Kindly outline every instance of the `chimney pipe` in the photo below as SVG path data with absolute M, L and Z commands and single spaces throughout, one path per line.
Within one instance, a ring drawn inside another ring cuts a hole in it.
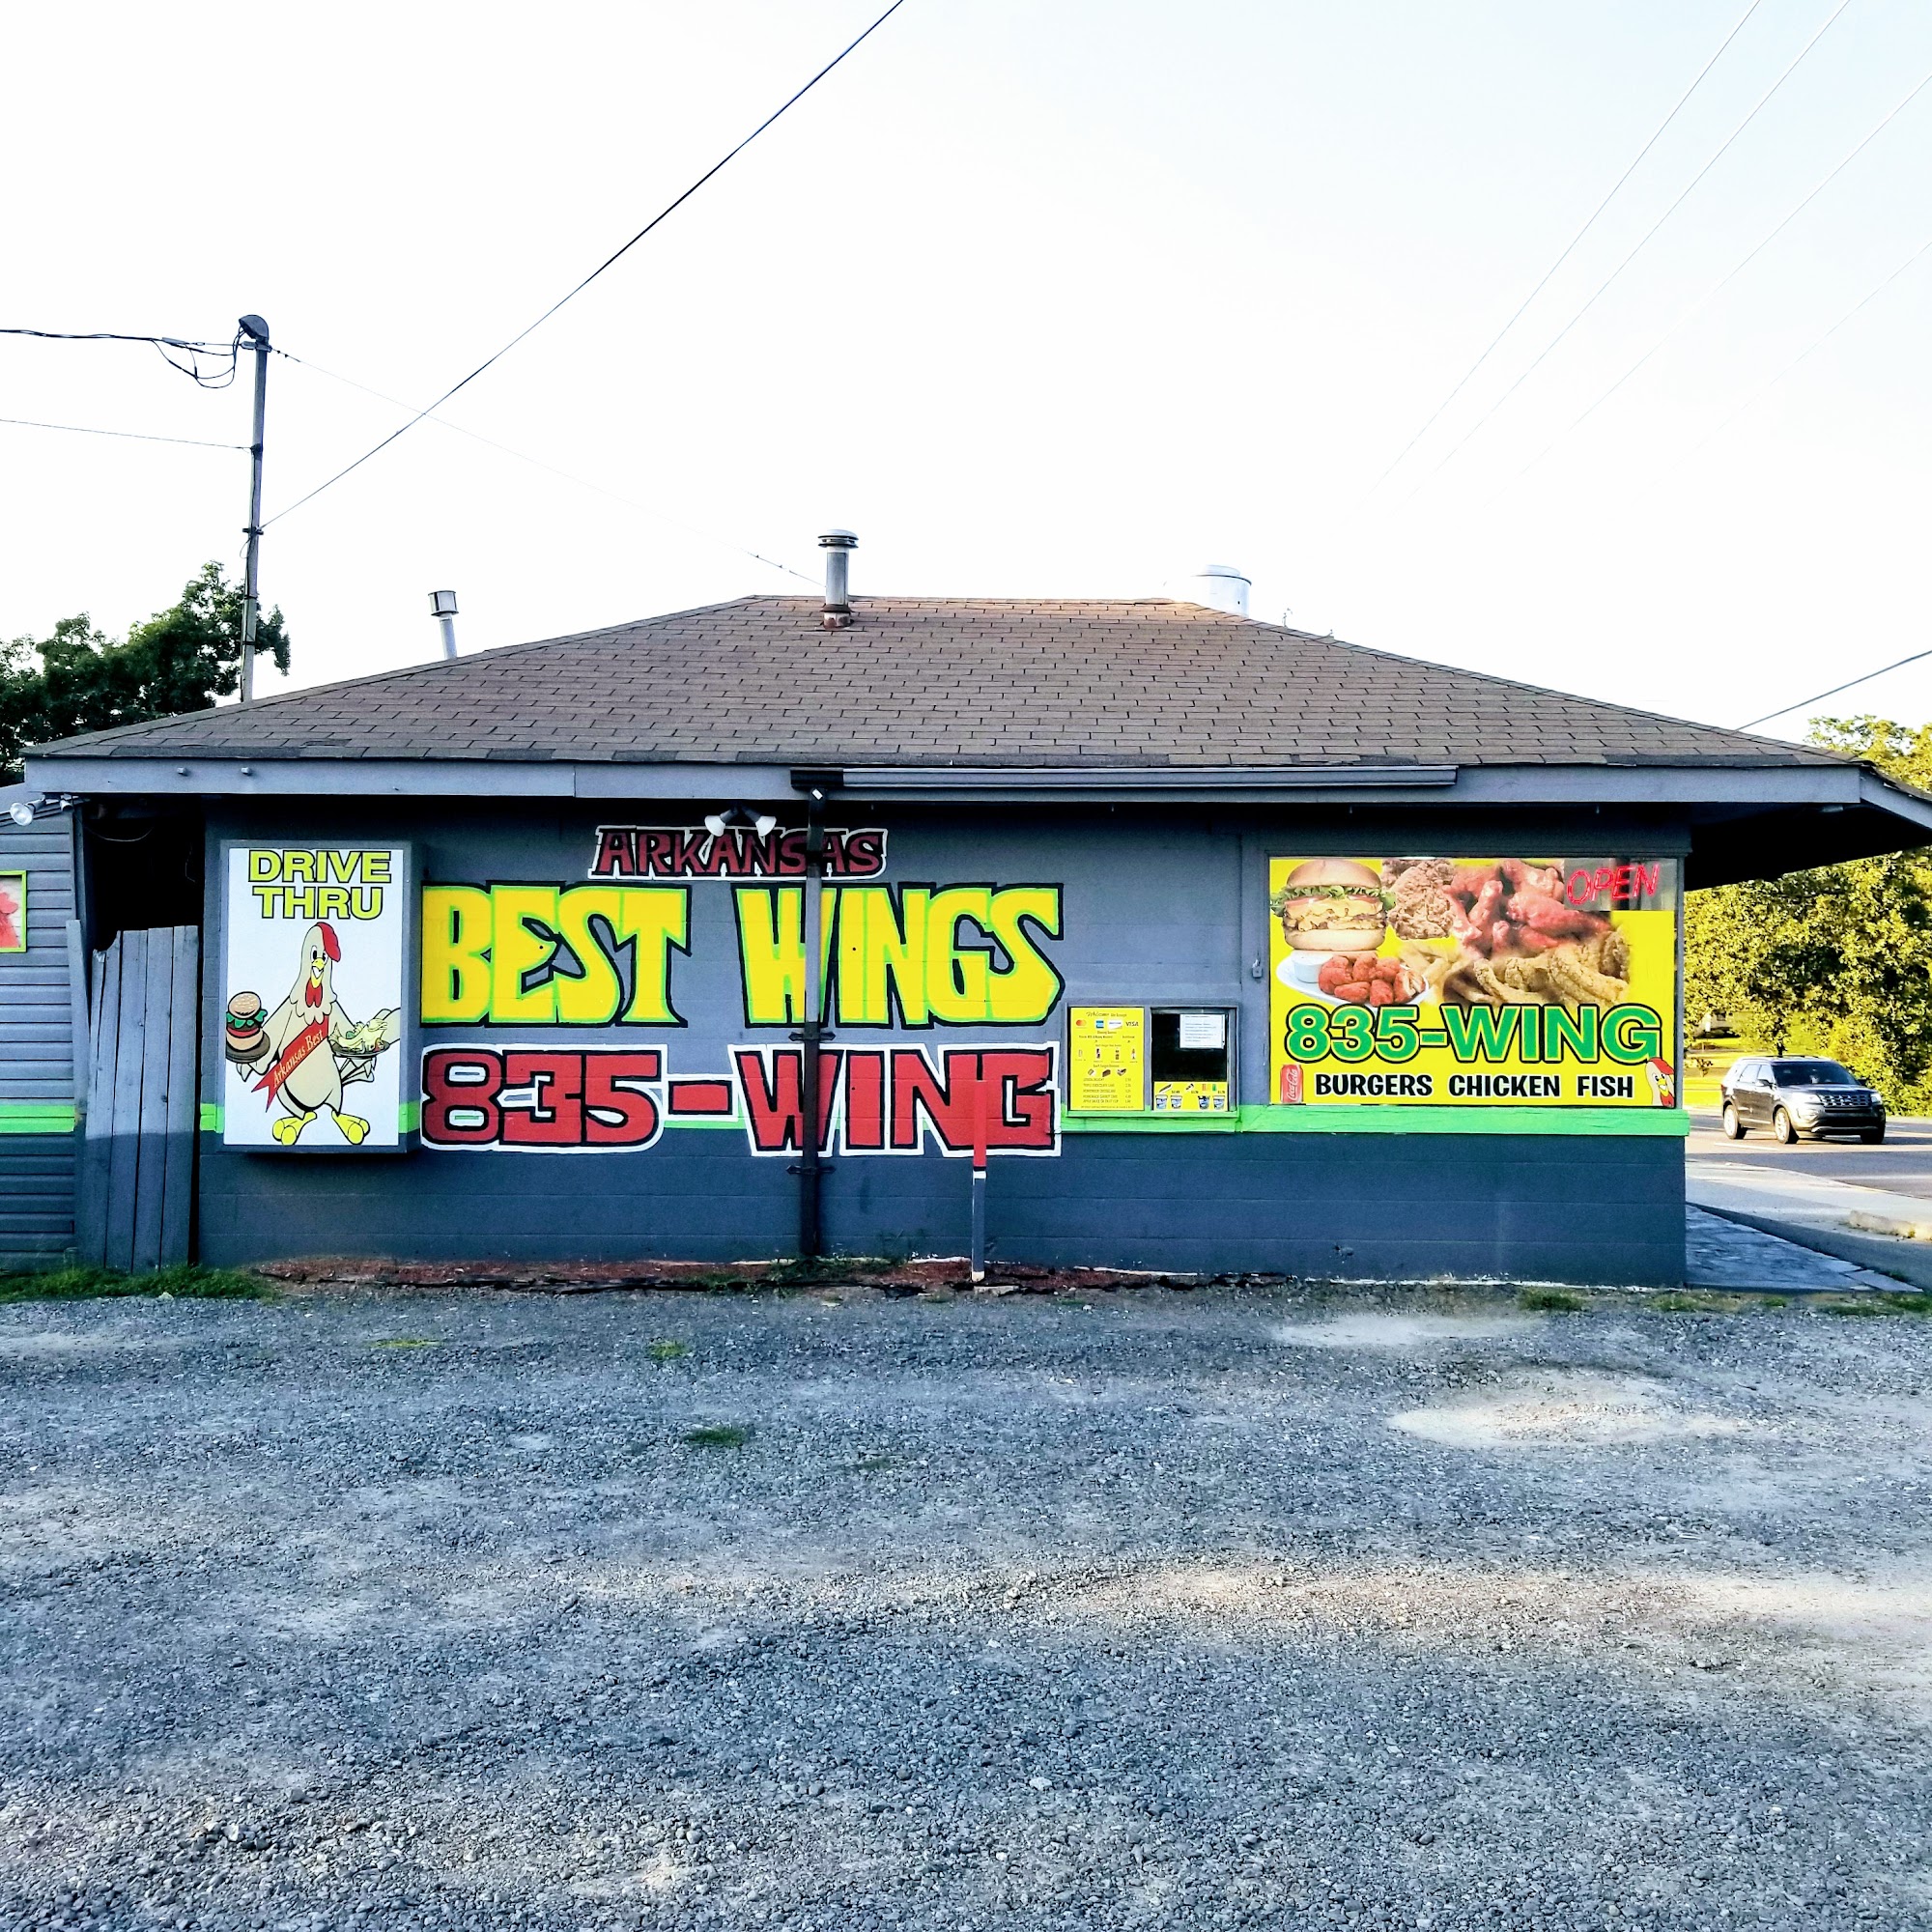
M 847 529 L 834 529 L 821 534 L 816 541 L 826 553 L 826 582 L 823 623 L 826 629 L 838 629 L 851 622 L 851 609 L 849 601 L 849 554 L 859 544 L 856 535 Z
M 444 659 L 453 661 L 458 655 L 455 634 L 454 619 L 457 614 L 457 599 L 454 590 L 443 589 L 431 591 L 432 611 L 440 625 Z

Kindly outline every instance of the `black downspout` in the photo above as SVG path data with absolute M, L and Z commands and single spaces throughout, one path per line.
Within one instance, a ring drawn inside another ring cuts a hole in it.
M 801 1157 L 794 1171 L 799 1176 L 798 1250 L 801 1261 L 814 1261 L 822 1255 L 821 1178 L 826 1166 L 820 1149 L 820 1054 L 823 1041 L 831 1037 L 821 1022 L 826 999 L 820 963 L 823 950 L 822 896 L 825 845 L 824 805 L 828 791 L 838 782 L 839 774 L 794 772 L 793 782 L 807 797 L 806 863 L 805 952 L 805 1009 L 801 1029 L 792 1037 L 801 1042 Z

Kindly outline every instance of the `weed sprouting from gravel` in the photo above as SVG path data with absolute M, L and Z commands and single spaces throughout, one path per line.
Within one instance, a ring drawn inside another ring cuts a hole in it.
M 1818 1297 L 1814 1304 L 1821 1312 L 1832 1315 L 1860 1318 L 1875 1318 L 1932 1315 L 1932 1293 L 1880 1292 L 1858 1297 Z
M 373 1349 L 409 1350 L 436 1347 L 436 1338 L 413 1336 L 399 1336 L 380 1339 L 370 1344 Z
M 751 1440 L 753 1431 L 749 1427 L 737 1425 L 706 1425 L 688 1432 L 681 1438 L 687 1446 L 698 1448 L 741 1448 Z
M 653 1362 L 666 1363 L 686 1357 L 691 1353 L 688 1343 L 673 1339 L 654 1339 L 647 1345 L 645 1352 Z
M 1726 1315 L 1778 1310 L 1788 1306 L 1785 1296 L 1764 1294 L 1739 1294 L 1693 1291 L 1666 1291 L 1646 1296 L 1637 1304 L 1644 1312 L 1673 1314 Z
M 1520 1292 L 1518 1298 L 1520 1306 L 1528 1312 L 1576 1313 L 1584 1311 L 1585 1303 L 1582 1296 L 1566 1291 L 1551 1289 L 1528 1288 Z
M 276 1290 L 263 1278 L 242 1270 L 206 1268 L 197 1264 L 180 1264 L 141 1273 L 77 1265 L 43 1273 L 0 1275 L 0 1304 L 45 1300 L 67 1300 L 168 1294 L 174 1297 L 209 1299 L 272 1298 Z
M 899 1459 L 889 1455 L 878 1454 L 863 1457 L 852 1465 L 855 1472 L 867 1474 L 883 1472 L 897 1466 Z

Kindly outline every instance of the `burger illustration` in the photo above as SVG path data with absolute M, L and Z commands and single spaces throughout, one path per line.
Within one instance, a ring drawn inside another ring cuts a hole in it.
M 1271 909 L 1279 917 L 1287 945 L 1294 951 L 1331 952 L 1373 952 L 1381 943 L 1386 926 L 1385 899 L 1379 871 L 1366 865 L 1345 859 L 1313 859 L 1296 866 L 1271 899 Z
M 226 1044 L 229 1057 L 242 1064 L 259 1060 L 268 1050 L 264 1023 L 267 1016 L 260 997 L 251 992 L 241 992 L 229 1002 L 226 1014 Z

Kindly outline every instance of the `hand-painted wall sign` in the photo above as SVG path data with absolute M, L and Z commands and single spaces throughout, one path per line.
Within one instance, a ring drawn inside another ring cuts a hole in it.
M 425 1026 L 684 1026 L 671 997 L 672 955 L 691 952 L 689 887 L 499 884 L 426 886 L 422 895 L 420 1017 Z M 827 1016 L 841 1026 L 890 1028 L 1038 1026 L 1056 1009 L 1064 982 L 1042 948 L 1062 933 L 1062 890 L 1059 885 L 911 885 L 825 887 L 822 964 Z M 804 886 L 739 887 L 733 893 L 742 1008 L 748 1027 L 793 1027 L 804 1017 Z
M 755 1155 L 795 1155 L 804 1146 L 803 1054 L 799 1047 L 742 1045 L 729 1050 L 730 1075 L 667 1077 L 664 1050 L 465 1044 L 430 1046 L 422 1055 L 422 1142 L 437 1149 L 538 1151 L 642 1151 L 656 1145 L 667 1118 L 736 1120 Z M 823 1050 L 820 1057 L 819 1135 L 821 1150 L 851 1155 L 918 1155 L 932 1146 L 945 1154 L 1057 1154 L 1059 1148 L 1058 1050 L 1053 1043 L 965 1047 Z
M 807 868 L 805 829 L 776 830 L 762 837 L 742 829 L 714 834 L 701 826 L 685 828 L 600 826 L 589 874 L 592 878 L 633 881 L 775 878 L 803 878 Z M 868 879 L 884 874 L 888 834 L 883 828 L 826 830 L 825 876 L 835 879 Z

